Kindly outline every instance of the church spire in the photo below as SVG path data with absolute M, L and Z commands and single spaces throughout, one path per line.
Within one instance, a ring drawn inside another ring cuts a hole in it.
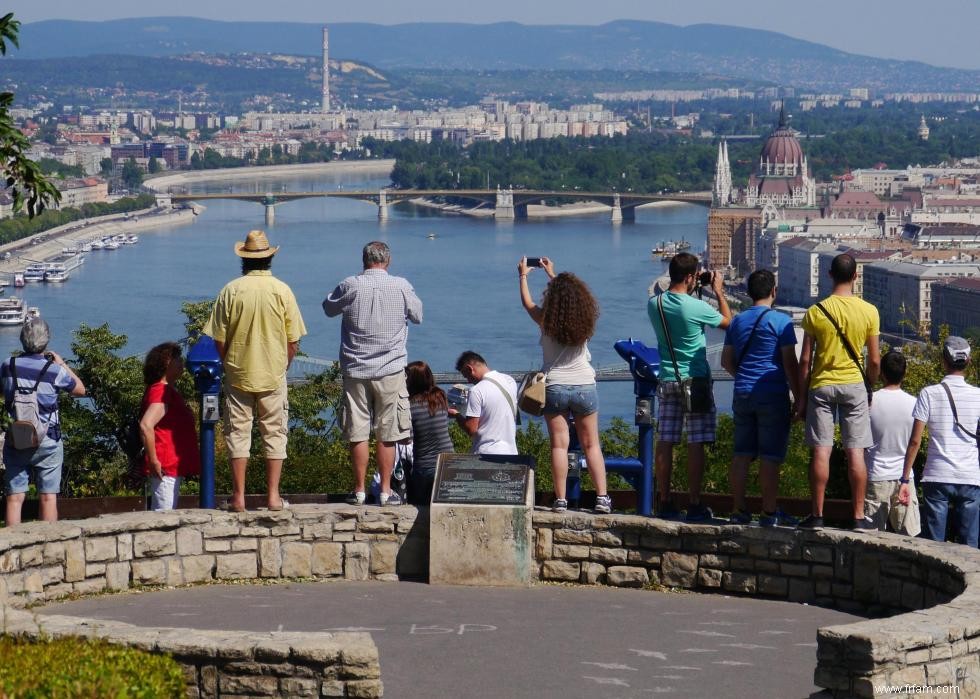
M 732 202 L 732 182 L 730 166 L 728 159 L 727 141 L 723 140 L 719 142 L 715 174 L 712 193 L 713 203 L 714 206 L 726 206 Z
M 781 104 L 779 116 L 779 120 L 777 128 L 783 129 L 787 127 L 787 123 L 785 109 L 785 101 L 781 101 Z

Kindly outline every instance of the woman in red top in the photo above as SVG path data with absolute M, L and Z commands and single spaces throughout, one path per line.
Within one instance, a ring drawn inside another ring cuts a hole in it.
M 169 341 L 152 348 L 147 355 L 144 364 L 145 393 L 142 399 L 140 429 L 145 450 L 146 472 L 151 486 L 152 510 L 170 510 L 176 507 L 181 477 L 200 474 L 200 459 L 194 415 L 182 396 L 172 385 L 180 376 L 184 367 L 180 345 Z

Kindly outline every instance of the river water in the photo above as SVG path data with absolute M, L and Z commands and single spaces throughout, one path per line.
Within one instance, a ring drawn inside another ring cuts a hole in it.
M 605 215 L 508 222 L 444 215 L 405 205 L 392 207 L 389 221 L 378 221 L 376 205 L 341 199 L 306 199 L 277 205 L 275 225 L 267 230 L 272 244 L 282 246 L 273 263 L 274 274 L 292 286 L 309 332 L 301 349 L 312 357 L 337 358 L 340 320 L 325 318 L 320 305 L 325 295 L 344 277 L 359 271 L 362 245 L 375 238 L 392 246 L 392 273 L 408 278 L 424 303 L 424 322 L 409 331 L 409 359 L 425 359 L 436 371 L 450 371 L 460 351 L 472 348 L 485 356 L 492 367 L 507 370 L 532 370 L 541 363 L 537 329 L 520 306 L 516 265 L 522 255 L 551 257 L 559 270 L 573 271 L 590 284 L 601 305 L 601 317 L 590 347 L 596 368 L 623 364 L 613 349 L 614 341 L 631 336 L 653 346 L 656 340 L 646 313 L 647 288 L 665 266 L 649 252 L 659 242 L 684 238 L 698 251 L 704 248 L 707 209 L 689 204 L 638 211 L 636 222 L 613 225 Z M 22 290 L 29 305 L 37 305 L 53 329 L 52 348 L 69 356 L 71 333 L 81 324 L 109 324 L 113 331 L 128 335 L 127 353 L 141 354 L 158 342 L 183 337 L 181 302 L 212 299 L 226 282 L 240 274 L 240 264 L 232 249 L 250 228 L 264 228 L 264 208 L 256 203 L 214 200 L 194 223 L 142 232 L 139 243 L 112 251 L 94 251 L 66 284 L 34 284 Z M 335 174 L 310 177 L 192 184 L 191 192 L 323 191 L 327 189 L 375 189 L 386 184 L 376 176 Z M 633 405 L 631 382 L 602 383 L 600 413 L 604 424 L 615 414 L 631 420 Z M 19 348 L 18 328 L 0 328 L 0 354 Z M 532 292 L 539 296 L 547 277 L 537 270 L 530 277 Z M 730 384 L 719 384 L 719 406 L 728 407 Z M 708 343 L 720 341 L 720 334 L 713 332 Z

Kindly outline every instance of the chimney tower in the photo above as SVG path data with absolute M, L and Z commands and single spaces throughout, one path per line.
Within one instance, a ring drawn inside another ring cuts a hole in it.
M 322 80 L 321 113 L 327 113 L 330 111 L 329 72 L 329 48 L 328 29 L 325 25 L 322 29 Z

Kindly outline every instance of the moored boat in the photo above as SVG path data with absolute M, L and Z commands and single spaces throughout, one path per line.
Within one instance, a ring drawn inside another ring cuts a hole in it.
M 133 234 L 126 235 L 125 243 L 130 245 L 135 244 L 139 241 L 139 237 Z
M 44 282 L 45 267 L 41 264 L 31 264 L 23 271 L 23 278 L 25 282 Z
M 69 273 L 64 264 L 56 263 L 49 263 L 45 269 L 43 281 L 47 283 L 58 283 L 67 281 L 69 277 Z
M 26 312 L 23 300 L 15 296 L 0 299 L 0 326 L 22 325 L 24 321 Z

